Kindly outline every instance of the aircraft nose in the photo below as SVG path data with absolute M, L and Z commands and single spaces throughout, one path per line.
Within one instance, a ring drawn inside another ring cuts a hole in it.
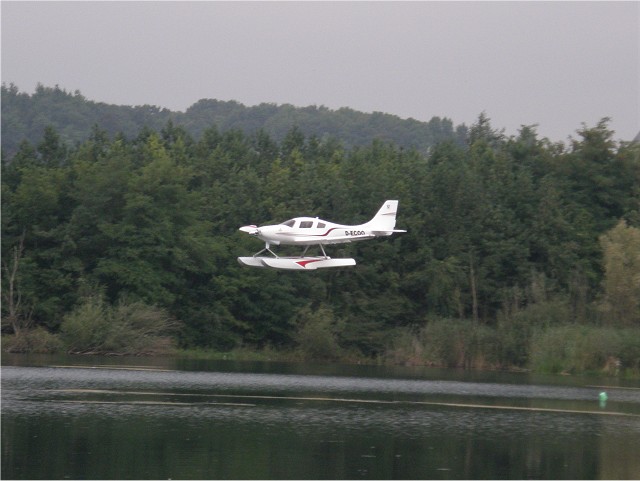
M 246 226 L 243 226 L 238 229 L 241 231 L 247 233 L 251 235 L 258 235 L 260 231 L 259 230 L 256 225 L 250 225 Z
M 259 234 L 265 236 L 277 235 L 289 229 L 289 228 L 290 227 L 281 225 L 277 224 L 279 225 L 268 225 L 260 227 Z

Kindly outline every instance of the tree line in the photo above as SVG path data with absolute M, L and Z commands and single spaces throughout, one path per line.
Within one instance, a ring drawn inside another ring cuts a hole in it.
M 293 349 L 313 359 L 376 358 L 399 362 L 459 366 L 526 367 L 536 362 L 550 370 L 567 369 L 570 343 L 581 343 L 582 368 L 600 368 L 613 360 L 640 369 L 640 149 L 637 144 L 614 141 L 606 118 L 593 127 L 583 126 L 568 146 L 538 138 L 534 127 L 523 127 L 517 136 L 508 137 L 493 129 L 488 118 L 481 114 L 462 145 L 454 139 L 438 143 L 427 153 L 377 139 L 364 146 L 348 147 L 336 138 L 320 138 L 293 127 L 280 142 L 261 130 L 251 134 L 211 126 L 196 138 L 170 121 L 160 129 L 144 129 L 134 138 L 109 134 L 95 124 L 87 141 L 69 145 L 53 127 L 47 127 L 39 143 L 22 142 L 12 157 L 2 156 L 3 333 L 35 332 L 54 347 L 76 352 L 158 352 L 167 338 L 184 347 L 228 350 L 239 347 Z M 397 226 L 409 232 L 390 238 L 330 247 L 329 256 L 357 258 L 357 267 L 307 273 L 245 268 L 235 259 L 262 249 L 262 244 L 238 232 L 239 225 L 277 223 L 301 214 L 354 224 L 368 220 L 385 198 L 400 199 Z M 150 338 L 152 347 L 127 349 L 127 339 Z
M 14 155 L 21 141 L 26 139 L 33 144 L 39 142 L 45 127 L 53 126 L 64 142 L 73 145 L 86 141 L 91 134 L 91 127 L 96 124 L 111 137 L 122 131 L 133 137 L 145 128 L 160 131 L 170 120 L 174 125 L 183 127 L 193 138 L 199 138 L 211 125 L 222 131 L 237 129 L 250 136 L 262 130 L 278 143 L 284 139 L 293 124 L 307 134 L 320 138 L 339 137 L 345 146 L 365 146 L 374 138 L 380 138 L 406 148 L 415 148 L 424 153 L 437 142 L 453 139 L 462 145 L 468 129 L 464 124 L 457 126 L 448 118 L 433 117 L 427 122 L 410 119 L 402 119 L 394 115 L 378 112 L 367 114 L 347 108 L 332 110 L 323 106 L 294 107 L 288 104 L 280 105 L 263 103 L 256 106 L 248 107 L 238 102 L 203 99 L 190 106 L 184 113 L 149 105 L 137 106 L 117 106 L 88 100 L 79 91 L 69 92 L 56 86 L 52 88 L 38 84 L 33 94 L 21 92 L 16 85 L 2 83 L 2 150 L 9 156 Z

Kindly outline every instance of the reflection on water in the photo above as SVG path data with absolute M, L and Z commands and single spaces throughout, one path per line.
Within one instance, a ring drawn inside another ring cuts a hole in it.
M 123 366 L 112 360 L 82 359 L 83 367 L 67 367 L 82 364 L 75 358 L 29 360 L 30 368 L 10 359 L 2 368 L 2 476 L 6 479 L 46 478 L 263 479 L 521 479 L 525 478 L 584 479 L 637 479 L 640 475 L 637 447 L 640 443 L 640 388 L 630 385 L 608 388 L 607 409 L 598 407 L 598 394 L 604 389 L 588 380 L 554 378 L 548 383 L 531 384 L 528 377 L 495 373 L 477 374 L 430 370 L 393 370 L 371 367 L 281 365 L 268 363 L 200 363 L 194 365 L 172 360 L 134 360 L 135 366 Z

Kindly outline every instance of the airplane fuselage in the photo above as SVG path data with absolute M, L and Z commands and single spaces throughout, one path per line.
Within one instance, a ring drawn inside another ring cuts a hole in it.
M 332 223 L 318 218 L 298 217 L 281 224 L 256 227 L 252 230 L 245 231 L 272 245 L 321 245 L 344 243 L 374 238 L 380 235 L 391 235 L 392 232 L 375 231 L 365 225 L 345 225 Z

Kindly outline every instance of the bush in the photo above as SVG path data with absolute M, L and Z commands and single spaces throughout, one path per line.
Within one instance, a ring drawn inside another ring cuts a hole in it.
M 530 352 L 530 367 L 534 371 L 549 373 L 559 373 L 563 371 L 565 363 L 566 353 L 566 342 L 567 335 L 565 332 L 568 327 L 564 326 L 559 328 L 537 330 L 532 337 Z
M 527 366 L 529 359 L 529 350 L 531 334 L 531 327 L 526 323 L 518 319 L 513 319 L 508 322 L 499 322 L 496 333 L 497 343 L 497 355 L 499 363 L 502 367 L 509 366 L 513 366 L 521 368 Z
M 412 328 L 399 328 L 391 339 L 385 351 L 384 360 L 392 364 L 413 366 L 416 365 L 422 365 L 425 363 L 424 352 L 424 347 L 418 334 Z
M 637 375 L 640 374 L 640 329 L 625 329 L 620 332 L 620 338 L 621 338 L 618 357 L 620 362 L 620 367 L 625 370 L 628 370 Z
M 500 340 L 500 363 L 505 366 L 511 366 L 524 367 L 529 365 L 531 340 L 534 331 L 541 332 L 551 327 L 563 325 L 571 316 L 568 303 L 562 299 L 554 299 L 530 304 L 513 312 L 502 313 L 498 318 L 498 336 Z
M 2 340 L 3 350 L 10 353 L 53 353 L 63 349 L 63 345 L 59 338 L 42 327 L 37 327 L 34 329 L 26 330 L 22 330 L 18 333 L 10 336 L 3 336 Z
M 173 343 L 169 335 L 177 326 L 164 310 L 154 306 L 150 306 L 140 302 L 121 302 L 114 306 L 107 304 L 103 299 L 89 298 L 72 312 L 64 317 L 61 327 L 61 336 L 68 353 L 80 354 L 127 354 L 140 355 L 163 354 L 171 351 Z
M 424 349 L 424 354 L 427 364 L 445 367 L 452 367 L 479 368 L 494 367 L 498 362 L 498 354 L 499 344 L 496 331 L 486 326 L 480 325 L 469 320 L 458 320 L 444 319 L 429 322 L 421 331 L 420 336 Z
M 457 367 L 463 365 L 464 359 L 464 349 L 465 345 L 464 341 L 459 334 L 462 328 L 461 321 L 449 320 L 443 320 L 431 321 L 419 332 L 419 338 L 424 349 L 423 353 L 424 359 L 428 365 L 447 367 Z
M 531 368 L 535 371 L 554 373 L 571 373 L 605 371 L 613 374 L 616 371 L 611 369 L 611 364 L 615 365 L 619 362 L 622 368 L 637 370 L 640 365 L 640 329 L 622 329 L 569 325 L 539 331 L 534 334 L 531 347 Z
M 500 340 L 496 330 L 487 326 L 479 325 L 468 320 L 439 319 L 431 321 L 424 327 L 417 332 L 410 329 L 401 330 L 391 341 L 386 353 L 385 358 L 394 364 L 423 365 L 442 367 L 493 368 L 499 366 Z
M 342 355 L 342 349 L 338 342 L 338 336 L 341 330 L 341 324 L 335 320 L 333 314 L 329 309 L 323 308 L 313 310 L 308 307 L 304 307 L 298 315 L 298 327 L 295 338 L 299 351 L 305 359 L 322 360 L 336 360 Z

